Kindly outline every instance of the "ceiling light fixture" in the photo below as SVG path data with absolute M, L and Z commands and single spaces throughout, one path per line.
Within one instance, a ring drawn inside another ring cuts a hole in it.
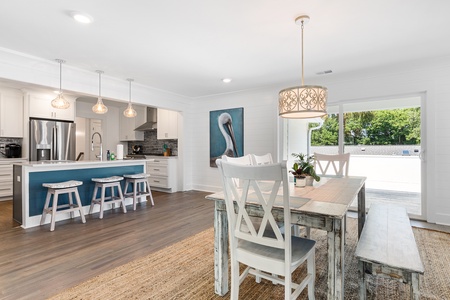
M 92 111 L 97 114 L 105 114 L 108 110 L 108 109 L 104 104 L 102 100 L 101 93 L 101 74 L 105 73 L 104 72 L 100 70 L 96 70 L 96 71 L 99 75 L 99 94 L 97 102 L 92 108 Z
M 134 80 L 129 78 L 129 79 L 126 80 L 129 81 L 129 100 L 127 108 L 123 113 L 125 117 L 130 117 L 128 118 L 136 117 L 137 113 L 136 110 L 133 109 L 131 102 L 131 84 Z
M 93 22 L 93 18 L 90 16 L 86 14 L 79 12 L 71 12 L 70 14 L 74 20 L 75 20 L 80 23 L 87 24 L 89 24 Z
M 223 77 L 222 82 L 227 83 L 229 83 L 233 80 L 230 78 L 224 78 Z
M 56 59 L 54 60 L 60 64 L 60 84 L 58 96 L 54 99 L 51 102 L 52 107 L 59 109 L 66 109 L 70 107 L 70 102 L 64 98 L 62 91 L 62 64 L 66 62 L 65 61 L 61 59 Z
M 309 16 L 303 15 L 296 18 L 294 22 L 298 25 L 301 25 L 302 45 L 302 55 L 301 59 L 302 67 L 302 79 L 301 86 L 298 86 L 284 89 L 279 92 L 279 116 L 286 118 L 300 119 L 309 118 L 320 117 L 326 114 L 326 108 L 328 92 L 327 88 L 320 86 L 304 85 L 303 49 L 303 34 L 304 24 L 309 20 Z

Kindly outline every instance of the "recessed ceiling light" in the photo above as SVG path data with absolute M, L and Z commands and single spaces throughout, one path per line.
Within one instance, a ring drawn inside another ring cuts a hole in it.
M 71 12 L 71 15 L 73 19 L 80 23 L 87 24 L 89 24 L 93 22 L 93 18 L 89 15 L 84 13 L 78 12 Z
M 229 83 L 233 80 L 230 78 L 224 78 L 223 77 L 222 82 L 227 83 Z

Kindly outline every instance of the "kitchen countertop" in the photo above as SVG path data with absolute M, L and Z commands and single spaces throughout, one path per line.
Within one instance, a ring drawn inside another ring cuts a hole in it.
M 18 163 L 24 167 L 28 167 L 47 168 L 62 167 L 66 168 L 71 167 L 77 168 L 82 167 L 93 167 L 101 165 L 101 166 L 112 165 L 110 166 L 119 165 L 126 165 L 135 164 L 139 162 L 145 162 L 147 159 L 127 159 L 123 160 L 103 161 L 96 160 L 90 161 L 29 161 Z
M 22 160 L 28 160 L 25 158 L 12 158 L 0 157 L 0 161 L 7 161 Z

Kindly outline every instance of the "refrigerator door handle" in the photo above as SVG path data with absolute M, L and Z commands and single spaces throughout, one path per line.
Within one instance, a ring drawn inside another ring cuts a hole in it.
M 50 155 L 52 160 L 58 159 L 57 158 L 57 139 L 57 129 L 55 125 L 52 129 L 52 146 L 51 151 L 52 153 Z

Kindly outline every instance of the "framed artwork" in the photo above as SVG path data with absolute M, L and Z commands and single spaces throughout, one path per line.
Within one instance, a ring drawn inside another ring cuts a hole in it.
M 243 120 L 244 122 L 243 108 L 235 108 L 223 110 L 210 111 L 210 167 L 217 167 L 215 160 L 223 155 L 226 155 L 232 157 L 238 157 L 243 156 L 244 151 L 243 140 Z

